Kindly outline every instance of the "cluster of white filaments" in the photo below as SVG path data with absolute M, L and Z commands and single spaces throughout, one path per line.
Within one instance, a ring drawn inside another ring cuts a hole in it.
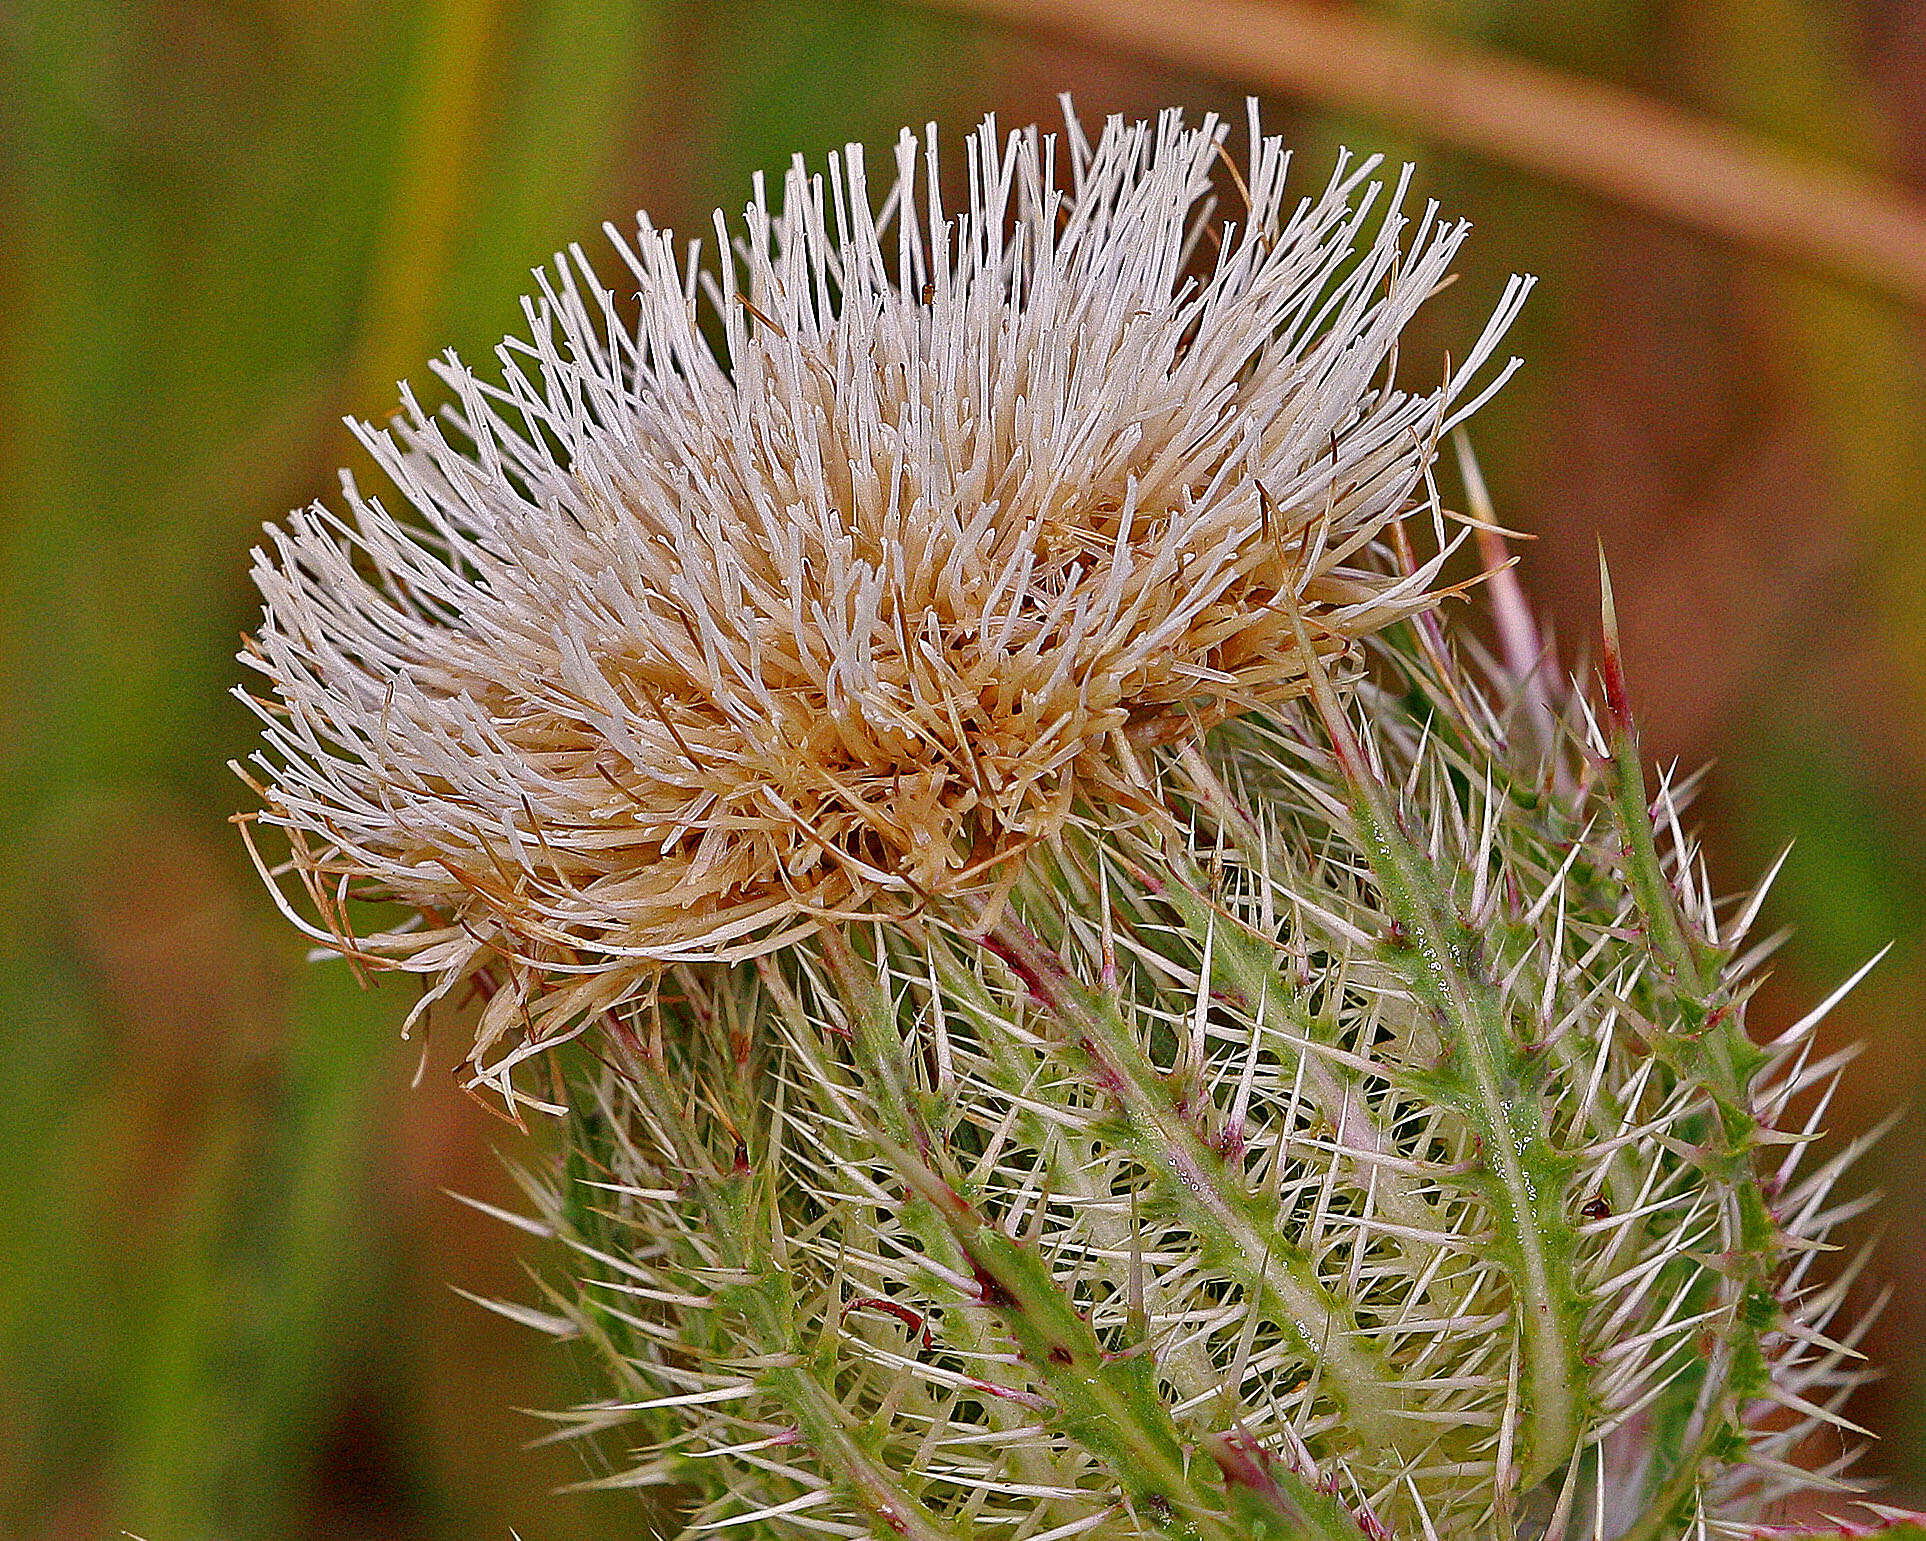
M 757 188 L 744 233 L 712 268 L 643 220 L 633 245 L 615 241 L 640 307 L 599 283 L 579 250 L 558 261 L 489 383 L 450 357 L 436 368 L 453 400 L 361 437 L 410 510 L 405 517 L 347 483 L 348 514 L 315 505 L 272 531 L 254 566 L 267 614 L 245 658 L 266 677 L 256 822 L 284 830 L 307 905 L 287 909 L 324 946 L 431 977 L 423 1006 L 470 977 L 488 994 L 475 1056 L 508 1041 L 489 1073 L 645 992 L 667 964 L 757 956 L 835 920 L 905 914 L 938 898 L 994 897 L 1079 808 L 1137 805 L 1161 747 L 1304 689 L 1303 642 L 1332 655 L 1435 601 L 1447 538 L 1416 562 L 1393 526 L 1424 506 L 1434 444 L 1509 372 L 1483 368 L 1525 292 L 1514 280 L 1479 341 L 1437 390 L 1412 394 L 1394 385 L 1399 332 L 1446 276 L 1464 227 L 1405 215 L 1363 164 L 1342 163 L 1320 197 L 1287 198 L 1285 151 L 1256 131 L 1241 173 L 1224 153 L 1225 125 L 1109 123 L 1098 142 L 983 127 L 967 144 L 968 202 L 952 215 L 940 197 L 935 136 L 898 142 L 895 184 L 875 210 L 860 149 L 832 158 L 826 178 L 793 168 L 776 212 Z M 398 899 L 413 913 L 399 928 L 357 928 L 349 898 Z M 1221 171 L 1238 217 L 1215 219 Z

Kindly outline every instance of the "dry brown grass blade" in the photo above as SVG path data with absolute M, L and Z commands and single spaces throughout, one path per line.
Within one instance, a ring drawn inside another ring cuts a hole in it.
M 1283 0 L 937 0 L 940 5 L 1223 76 L 1258 88 L 1372 115 L 1714 235 L 1873 286 L 1926 306 L 1926 204 L 1889 183 L 1623 90 L 1343 8 Z

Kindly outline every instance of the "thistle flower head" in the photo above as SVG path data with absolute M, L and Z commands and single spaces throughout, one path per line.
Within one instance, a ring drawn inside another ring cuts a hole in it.
M 579 250 L 556 262 L 491 384 L 448 357 L 436 370 L 454 401 L 361 436 L 410 509 L 406 516 L 346 483 L 347 515 L 316 505 L 273 530 L 254 567 L 267 612 L 245 659 L 266 677 L 259 822 L 281 828 L 315 916 L 299 922 L 325 946 L 432 977 L 424 1005 L 471 975 L 490 991 L 475 1054 L 518 1040 L 489 1072 L 643 992 L 669 963 L 749 959 L 836 920 L 906 914 L 934 898 L 995 897 L 1080 808 L 1140 807 L 1150 794 L 1142 755 L 1304 689 L 1307 646 L 1330 654 L 1435 601 L 1438 564 L 1395 560 L 1386 532 L 1417 505 L 1436 439 L 1503 378 L 1482 368 L 1524 292 L 1514 281 L 1484 333 L 1443 386 L 1415 395 L 1392 382 L 1399 332 L 1444 276 L 1465 227 L 1406 216 L 1361 165 L 1343 164 L 1320 197 L 1289 199 L 1284 150 L 1255 129 L 1230 220 L 1214 217 L 1225 126 L 1109 123 L 1099 141 L 982 129 L 968 144 L 968 199 L 952 214 L 936 173 L 935 136 L 898 142 L 894 182 L 876 212 L 861 150 L 831 158 L 827 177 L 792 168 L 777 211 L 758 192 L 734 244 L 719 218 L 713 269 L 647 223 L 617 251 L 639 305 L 599 283 Z M 398 899 L 413 912 L 402 926 L 359 931 L 345 899 Z
M 1757 900 L 1714 904 L 1667 785 L 1652 809 L 1612 639 L 1603 720 L 1583 700 L 1461 658 L 1424 610 L 1453 542 L 1427 479 L 1436 441 L 1503 377 L 1473 385 L 1524 290 L 1514 282 L 1462 369 L 1426 395 L 1395 386 L 1396 339 L 1463 237 L 1343 166 L 1321 196 L 1286 206 L 1282 148 L 1253 132 L 1238 218 L 1217 224 L 1209 197 L 1225 133 L 1161 123 L 971 140 L 967 205 L 946 214 L 930 140 L 905 139 L 877 210 L 854 148 L 816 179 L 798 167 L 711 272 L 648 226 L 622 251 L 640 307 L 598 285 L 578 252 L 557 264 L 493 384 L 447 360 L 451 407 L 363 437 L 413 511 L 406 521 L 347 486 L 350 514 L 298 513 L 255 562 L 268 613 L 247 658 L 269 681 L 253 778 L 316 913 L 308 932 L 345 953 L 485 991 L 476 1062 L 511 1098 L 517 1060 L 593 1021 L 599 1053 L 561 1082 L 570 1120 L 563 1165 L 529 1190 L 575 1266 L 528 1321 L 593 1341 L 616 1387 L 564 1432 L 624 1432 L 614 1483 L 677 1483 L 692 1500 L 689 1533 L 1438 1541 L 1752 1541 L 1791 1493 L 1849 1490 L 1850 1451 L 1802 1466 L 1863 1371 L 1814 1259 L 1852 1207 L 1829 1197 L 1843 1164 L 1804 1159 L 1840 1059 L 1813 1051 L 1813 1018 L 1763 1046 L 1745 1032 Z M 352 898 L 401 900 L 402 925 L 357 931 Z M 1419 564 L 1398 521 L 1426 507 L 1437 537 Z

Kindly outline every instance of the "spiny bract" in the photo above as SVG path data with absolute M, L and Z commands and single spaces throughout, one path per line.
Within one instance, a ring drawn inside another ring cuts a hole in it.
M 574 251 L 528 307 L 530 339 L 502 347 L 503 384 L 486 384 L 451 358 L 438 369 L 456 404 L 362 438 L 420 519 L 414 524 L 347 487 L 351 521 L 318 505 L 272 531 L 254 566 L 267 614 L 244 660 L 264 675 L 267 752 L 249 772 L 317 918 L 288 913 L 324 946 L 433 977 L 424 1005 L 478 976 L 490 993 L 474 1055 L 503 1093 L 526 1055 L 633 998 L 668 961 L 753 957 L 830 921 L 911 911 L 931 894 L 992 893 L 1079 805 L 1137 799 L 1136 752 L 1304 688 L 1294 615 L 1330 650 L 1433 602 L 1437 563 L 1401 570 L 1376 561 L 1380 537 L 1411 505 L 1437 439 L 1504 377 L 1478 378 L 1525 290 L 1516 280 L 1448 383 L 1425 395 L 1391 385 L 1399 331 L 1444 278 L 1465 230 L 1427 211 L 1413 225 L 1362 166 L 1341 166 L 1321 197 L 1289 203 L 1282 146 L 1253 134 L 1239 223 L 1213 224 L 1211 190 L 1226 128 L 1168 115 L 1158 125 L 1110 123 L 1098 143 L 984 129 L 968 143 L 970 199 L 953 217 L 938 194 L 935 140 L 902 139 L 883 218 L 873 215 L 860 148 L 834 159 L 827 179 L 792 170 L 778 215 L 757 194 L 743 239 L 713 275 L 643 218 L 635 247 L 615 243 L 640 292 L 635 321 Z M 395 898 L 413 912 L 403 926 L 359 932 L 344 899 Z M 702 329 L 704 295 L 727 354 Z
M 545 1222 L 578 1252 L 559 1318 L 605 1350 L 621 1391 L 575 1423 L 638 1450 L 612 1481 L 690 1484 L 694 1529 L 762 1535 L 1366 1537 L 1662 1538 L 1752 1532 L 1791 1493 L 1850 1492 L 1836 1406 L 1861 1376 L 1851 1342 L 1828 1331 L 1854 1271 L 1820 1283 L 1810 1268 L 1846 1205 L 1828 1196 L 1852 1149 L 1809 1169 L 1801 1160 L 1841 1058 L 1812 1056 L 1813 1017 L 1761 1049 L 1743 1031 L 1756 898 L 1722 912 L 1705 893 L 1669 787 L 1659 797 L 1660 859 L 1627 721 L 1452 665 L 1429 638 L 1376 649 L 1375 679 L 1237 722 L 1158 762 L 1156 806 L 1134 818 L 1081 824 L 1030 860 L 1005 912 L 985 934 L 943 917 L 829 933 L 750 966 L 677 968 L 650 1002 L 611 1025 L 607 1068 L 580 1091 L 564 1180 L 530 1184 Z

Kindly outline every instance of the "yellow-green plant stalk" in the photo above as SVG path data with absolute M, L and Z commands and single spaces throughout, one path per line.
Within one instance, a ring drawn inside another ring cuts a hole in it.
M 895 187 L 875 206 L 854 148 L 819 179 L 798 167 L 711 271 L 648 227 L 623 254 L 641 303 L 601 288 L 578 252 L 557 264 L 494 385 L 448 361 L 452 407 L 366 438 L 415 520 L 348 489 L 351 515 L 298 514 L 256 562 L 268 614 L 246 658 L 268 679 L 254 821 L 287 833 L 288 913 L 326 947 L 425 976 L 423 1009 L 475 987 L 474 1080 L 567 1117 L 566 1159 L 528 1180 L 538 1228 L 561 1243 L 543 1310 L 506 1309 L 596 1348 L 610 1394 L 562 1421 L 613 1457 L 611 1483 L 669 1487 L 691 1534 L 798 1535 L 1629 1541 L 1762 1533 L 1799 1494 L 1852 1495 L 1837 1406 L 1863 1372 L 1835 1317 L 1852 1277 L 1813 1271 L 1844 1205 L 1828 1196 L 1852 1153 L 1806 1162 L 1839 1057 L 1814 1058 L 1811 1019 L 1763 1046 L 1745 1032 L 1757 900 L 1713 903 L 1669 785 L 1646 786 L 1608 617 L 1603 709 L 1558 689 L 1514 623 L 1510 667 L 1487 663 L 1431 614 L 1455 539 L 1431 477 L 1439 440 L 1504 378 L 1484 368 L 1525 289 L 1514 282 L 1461 368 L 1428 394 L 1395 385 L 1397 339 L 1464 235 L 1343 167 L 1319 197 L 1288 199 L 1282 146 L 1257 134 L 1236 168 L 1221 123 L 973 137 L 965 202 L 946 210 L 931 139 L 900 143 Z M 590 1050 L 531 1079 L 531 1058 L 583 1035 Z M 404 923 L 364 923 L 362 898 L 402 901 Z

